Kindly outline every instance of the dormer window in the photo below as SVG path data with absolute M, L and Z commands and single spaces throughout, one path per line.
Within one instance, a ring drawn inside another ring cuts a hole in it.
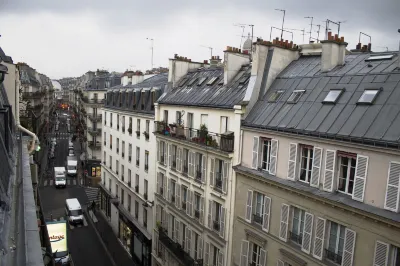
M 293 93 L 292 93 L 287 101 L 289 103 L 297 103 L 305 91 L 306 90 L 294 90 Z
M 209 86 L 213 85 L 218 78 L 219 77 L 214 77 L 210 79 L 207 83 L 208 87 Z
M 142 109 L 146 108 L 145 107 L 145 92 L 142 92 L 141 95 L 141 101 Z
M 323 101 L 325 103 L 336 103 L 339 98 L 344 90 L 345 89 L 331 89 L 328 93 Z
M 184 86 L 188 79 L 187 78 L 183 78 L 185 79 L 182 79 L 178 86 L 180 87 Z
M 363 93 L 359 99 L 357 103 L 362 104 L 372 104 L 373 102 L 376 98 L 380 90 L 381 89 L 365 89 Z
M 280 99 L 284 92 L 283 90 L 278 90 L 280 91 L 274 91 L 271 95 L 268 100 L 268 102 L 276 102 Z
M 199 83 L 198 81 L 197 86 L 201 86 L 207 78 L 205 77 L 201 77 L 203 78 L 200 78 Z
M 190 81 L 187 85 L 188 86 L 190 86 L 194 84 L 198 79 L 199 78 L 194 78 L 191 80 Z
M 247 82 L 247 80 L 251 77 L 247 76 L 243 76 L 239 81 L 239 84 L 243 84 Z

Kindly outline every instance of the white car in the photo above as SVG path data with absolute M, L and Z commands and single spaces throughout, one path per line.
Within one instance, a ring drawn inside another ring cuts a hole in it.
M 69 155 L 67 156 L 75 156 L 74 150 L 73 149 L 69 149 L 69 154 L 68 152 Z
M 55 146 L 56 144 L 57 146 L 57 142 L 56 138 L 52 138 L 51 140 L 51 144 Z

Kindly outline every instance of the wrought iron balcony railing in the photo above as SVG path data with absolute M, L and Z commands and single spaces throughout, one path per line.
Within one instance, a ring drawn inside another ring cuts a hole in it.
M 342 256 L 334 252 L 329 250 L 330 249 L 325 249 L 325 258 L 336 263 L 336 264 L 341 265 L 342 263 Z
M 289 239 L 293 242 L 297 244 L 302 245 L 302 237 L 301 233 L 300 235 L 298 235 L 291 231 L 289 231 Z
M 100 115 L 89 114 L 88 116 L 89 120 L 91 120 L 93 122 L 97 122 L 101 121 L 102 117 L 101 113 Z

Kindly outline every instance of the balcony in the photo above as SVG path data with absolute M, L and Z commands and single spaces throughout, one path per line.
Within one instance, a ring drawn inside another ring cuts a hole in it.
M 184 251 L 184 247 L 180 244 L 172 240 L 168 235 L 166 230 L 160 227 L 159 230 L 159 240 L 165 247 L 167 249 L 179 260 L 181 265 L 190 266 L 194 266 L 203 265 L 203 260 L 194 260 L 189 254 Z
M 221 134 L 211 132 L 205 127 L 199 130 L 198 129 L 188 128 L 177 126 L 173 124 L 168 125 L 164 122 L 160 121 L 155 121 L 155 133 L 170 137 L 195 143 L 196 144 L 220 150 L 226 152 L 233 152 L 234 148 L 234 134 L 233 132 Z
M 38 91 L 34 92 L 24 92 L 22 93 L 22 97 L 24 100 L 31 99 L 39 99 L 45 96 L 45 92 L 43 91 Z
M 104 99 L 93 98 L 89 99 L 87 98 L 89 97 L 83 97 L 81 98 L 84 103 L 90 105 L 104 105 Z
M 261 224 L 261 226 L 263 222 L 263 218 L 262 216 L 257 214 L 253 214 L 253 222 L 258 223 L 256 224 Z
M 88 129 L 88 133 L 93 136 L 100 136 L 101 134 L 101 129 L 89 128 Z
M 331 251 L 327 249 L 325 249 L 325 257 L 326 259 L 331 261 L 339 265 L 341 265 L 342 261 L 342 256 Z
M 289 239 L 293 242 L 297 244 L 302 245 L 302 235 L 298 235 L 291 231 L 289 231 Z
M 88 116 L 89 120 L 91 120 L 93 122 L 98 122 L 102 120 L 102 116 L 101 114 L 99 115 L 89 114 Z
M 93 141 L 89 141 L 88 143 L 88 147 L 92 149 L 93 150 L 101 150 L 101 143 L 99 142 L 94 143 Z

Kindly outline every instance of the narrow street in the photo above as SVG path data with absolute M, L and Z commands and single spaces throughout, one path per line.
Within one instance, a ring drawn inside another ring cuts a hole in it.
M 66 198 L 77 198 L 84 210 L 89 202 L 87 194 L 89 194 L 93 191 L 80 185 L 82 181 L 77 177 L 67 177 L 67 184 L 66 188 L 55 188 L 54 183 L 52 172 L 53 167 L 62 166 L 66 166 L 66 158 L 68 155 L 68 140 L 72 134 L 67 132 L 67 116 L 61 112 L 59 119 L 60 122 L 58 131 L 54 131 L 46 136 L 49 139 L 55 137 L 57 138 L 57 145 L 55 149 L 55 157 L 48 159 L 47 165 L 47 169 L 41 181 L 39 190 L 43 213 L 46 221 L 66 220 L 64 207 Z M 69 223 L 67 235 L 69 251 L 70 251 L 74 266 L 88 266 L 86 265 L 109 266 L 112 264 L 99 239 L 89 219 L 85 210 L 84 224 L 75 226 Z M 75 148 L 78 148 L 79 142 L 74 141 Z M 80 153 L 76 152 L 75 156 L 79 157 Z M 53 123 L 55 122 L 53 117 Z

